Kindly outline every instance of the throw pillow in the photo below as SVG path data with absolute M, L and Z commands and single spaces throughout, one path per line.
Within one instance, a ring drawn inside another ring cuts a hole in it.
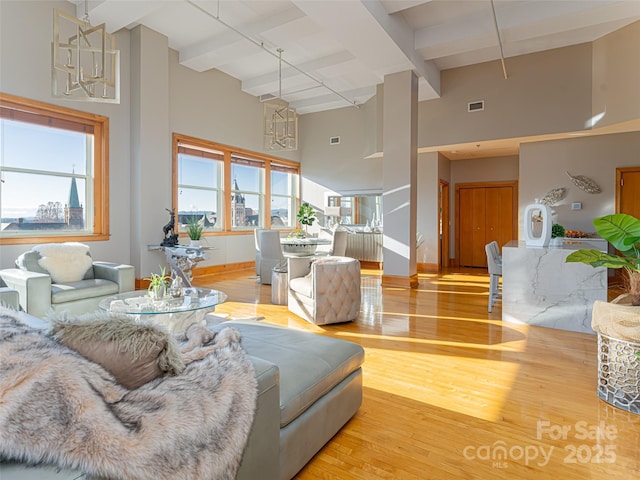
M 51 335 L 58 341 L 92 361 L 99 364 L 113 375 L 119 383 L 129 389 L 134 389 L 160 376 L 167 375 L 176 375 L 184 369 L 181 353 L 176 340 L 164 328 L 148 323 L 137 322 L 129 316 L 104 312 L 88 314 L 71 319 L 63 314 L 56 318 L 52 313 L 47 319 L 51 324 Z
M 33 250 L 38 252 L 41 257 L 37 263 L 48 272 L 51 276 L 53 283 L 59 283 L 76 282 L 82 280 L 86 273 L 92 266 L 92 260 L 88 246 L 77 242 L 69 242 L 60 244 L 46 244 L 33 246 Z

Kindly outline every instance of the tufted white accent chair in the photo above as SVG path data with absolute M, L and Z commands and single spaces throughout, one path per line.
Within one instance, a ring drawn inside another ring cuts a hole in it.
M 351 321 L 357 319 L 360 311 L 361 291 L 360 262 L 354 258 L 334 256 L 316 258 L 310 257 L 289 257 L 288 262 L 288 278 L 289 282 L 288 309 L 311 323 L 319 325 Z

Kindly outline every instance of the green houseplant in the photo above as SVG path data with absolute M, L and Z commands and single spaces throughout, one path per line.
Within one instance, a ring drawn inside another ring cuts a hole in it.
M 578 262 L 597 267 L 602 267 L 618 269 L 623 268 L 627 274 L 626 283 L 632 306 L 640 306 L 640 221 L 631 215 L 623 214 L 614 214 L 594 219 L 593 223 L 598 234 L 612 245 L 619 253 L 611 254 L 595 250 L 580 249 L 567 256 L 566 262 Z
M 190 217 L 187 219 L 186 230 L 189 237 L 192 242 L 196 242 L 200 240 L 204 227 L 203 220 L 196 217 Z
M 144 279 L 150 282 L 148 288 L 148 293 L 151 298 L 156 300 L 160 300 L 165 296 L 166 290 L 169 285 L 170 276 L 166 274 L 166 270 L 164 267 L 160 267 L 160 274 L 153 273 L 148 277 Z
M 305 226 L 305 234 L 309 233 L 308 232 L 308 227 L 312 225 L 317 218 L 316 213 L 312 206 L 306 202 L 301 204 L 297 215 L 297 219 L 300 224 Z
M 554 238 L 560 238 L 564 237 L 565 233 L 565 229 L 562 225 L 555 223 L 552 226 L 551 237 Z

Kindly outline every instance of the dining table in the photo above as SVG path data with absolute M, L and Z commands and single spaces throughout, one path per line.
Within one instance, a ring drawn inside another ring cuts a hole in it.
M 312 256 L 316 254 L 317 247 L 320 245 L 329 245 L 333 242 L 329 239 L 314 237 L 282 237 L 281 242 L 284 256 L 294 256 L 298 257 L 305 256 Z

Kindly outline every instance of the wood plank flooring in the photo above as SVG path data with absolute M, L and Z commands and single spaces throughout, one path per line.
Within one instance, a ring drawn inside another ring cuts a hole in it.
M 199 277 L 193 283 L 225 291 L 230 298 L 215 311 L 232 317 L 263 316 L 265 322 L 353 341 L 365 347 L 363 405 L 349 423 L 329 442 L 295 478 L 303 480 L 321 479 L 360 480 L 393 479 L 592 479 L 640 479 L 640 417 L 615 408 L 598 399 L 595 393 L 597 377 L 596 336 L 546 328 L 502 323 L 500 303 L 495 304 L 492 314 L 487 313 L 488 277 L 480 268 L 420 276 L 419 289 L 382 288 L 378 271 L 362 270 L 362 310 L 357 322 L 317 327 L 288 312 L 286 306 L 270 305 L 270 286 L 257 284 L 252 270 Z

